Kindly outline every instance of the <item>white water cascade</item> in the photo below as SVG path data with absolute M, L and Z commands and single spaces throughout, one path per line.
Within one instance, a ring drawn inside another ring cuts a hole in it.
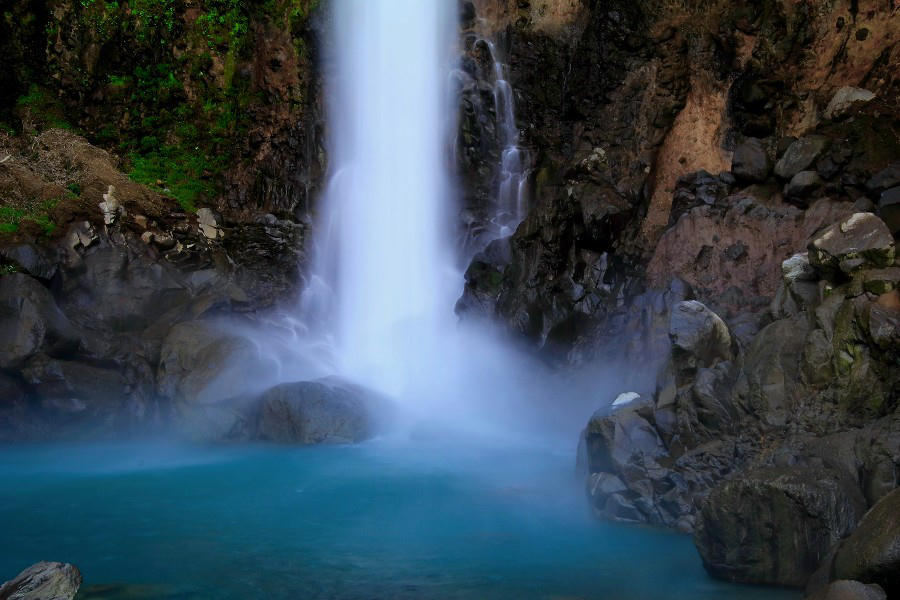
M 506 74 L 506 66 L 500 58 L 494 43 L 487 39 L 480 39 L 479 43 L 484 44 L 488 51 L 493 67 L 493 91 L 499 144 L 501 148 L 501 159 L 498 172 L 497 211 L 496 219 L 500 228 L 500 237 L 511 235 L 527 213 L 528 205 L 527 187 L 529 172 L 529 156 L 526 150 L 519 145 L 519 132 L 516 122 L 514 92 Z
M 448 86 L 455 48 L 456 4 L 445 0 L 334 0 L 332 71 L 329 75 L 330 180 L 319 217 L 315 254 L 314 279 L 304 297 L 306 320 L 325 322 L 331 331 L 341 374 L 393 394 L 407 394 L 411 369 L 433 370 L 443 352 L 443 338 L 454 326 L 453 305 L 462 287 L 449 241 L 452 219 L 448 156 L 449 115 L 455 114 Z

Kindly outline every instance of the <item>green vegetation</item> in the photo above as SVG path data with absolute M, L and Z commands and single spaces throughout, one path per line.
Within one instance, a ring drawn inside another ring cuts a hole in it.
M 59 198 L 45 201 L 34 201 L 25 206 L 14 206 L 7 204 L 0 205 L 0 233 L 16 233 L 23 221 L 30 221 L 39 225 L 45 235 L 51 235 L 56 227 L 49 215 L 50 211 L 58 204 Z
M 61 103 L 45 89 L 36 84 L 31 84 L 28 93 L 20 97 L 16 103 L 17 110 L 21 113 L 25 113 L 38 128 L 56 128 L 71 129 L 71 125 L 66 121 Z
M 253 22 L 270 22 L 281 28 L 290 27 L 298 54 L 306 53 L 302 38 L 310 11 L 315 8 L 319 0 L 263 0 L 257 4 L 234 0 L 204 0 L 192 3 L 181 0 L 77 0 L 66 12 L 55 11 L 38 31 L 46 39 L 46 73 L 16 103 L 16 112 L 28 129 L 69 128 L 74 123 L 92 143 L 110 149 L 126 160 L 124 168 L 133 179 L 175 199 L 187 211 L 219 194 L 224 170 L 234 163 L 249 130 L 248 110 L 256 103 L 271 101 L 252 89 L 252 80 L 240 71 L 241 64 L 251 58 Z M 60 31 L 72 32 L 63 37 L 67 52 L 59 52 Z M 83 112 L 88 97 L 94 110 Z M 85 51 L 89 47 L 95 53 L 93 61 Z M 296 96 L 277 100 L 297 102 Z M 198 11 L 186 16 L 188 6 Z

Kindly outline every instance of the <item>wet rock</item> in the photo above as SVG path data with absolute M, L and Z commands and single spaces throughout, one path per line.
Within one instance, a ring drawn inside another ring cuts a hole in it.
M 876 346 L 885 351 L 900 350 L 900 311 L 896 308 L 883 306 L 879 304 L 875 304 L 870 307 L 868 315 L 868 331 L 871 338 Z M 892 293 L 896 296 L 896 291 Z
M 793 199 L 802 199 L 811 195 L 817 190 L 821 188 L 824 182 L 816 171 L 801 171 L 792 177 L 790 181 L 785 187 L 785 195 Z
M 737 582 L 774 584 L 799 587 L 804 585 L 819 564 L 830 547 L 853 530 L 865 510 L 865 502 L 856 486 L 842 475 L 826 469 L 776 467 L 757 470 L 721 484 L 712 491 L 701 509 L 698 527 L 693 538 L 706 568 L 713 576 Z
M 762 140 L 755 138 L 748 138 L 738 146 L 735 150 L 732 162 L 732 172 L 739 181 L 748 182 L 764 182 L 768 177 L 772 169 L 772 164 Z
M 865 89 L 850 86 L 846 86 L 839 89 L 832 98 L 822 115 L 827 119 L 832 120 L 836 120 L 846 116 L 855 105 L 867 103 L 875 98 L 875 94 Z
M 82 582 L 82 575 L 74 565 L 55 562 L 40 562 L 24 570 L 15 578 L 0 586 L 0 597 L 4 600 L 73 600 Z
M 853 533 L 841 545 L 835 557 L 833 572 L 836 579 L 851 579 L 880 585 L 891 598 L 900 593 L 900 489 L 896 489 L 882 499 L 867 513 Z
M 357 443 L 370 438 L 379 431 L 379 412 L 388 409 L 385 400 L 374 393 L 361 387 L 330 379 L 282 384 L 268 390 L 261 396 L 256 436 L 261 439 L 281 443 L 309 445 L 327 443 Z
M 784 179 L 791 179 L 796 174 L 809 168 L 818 158 L 827 147 L 829 142 L 828 138 L 820 135 L 809 135 L 799 139 L 792 143 L 775 165 L 775 174 Z
M 893 237 L 884 222 L 872 213 L 856 213 L 848 218 L 827 228 L 813 239 L 809 247 L 810 262 L 826 276 L 834 278 L 842 272 L 849 273 L 866 265 L 874 267 L 887 267 L 892 265 L 895 257 L 895 247 Z
M 806 600 L 887 600 L 887 596 L 882 588 L 876 585 L 867 585 L 858 581 L 844 580 L 839 580 L 831 583 L 813 594 L 806 597 Z
M 42 351 L 60 351 L 78 346 L 79 334 L 58 308 L 50 292 L 36 280 L 24 274 L 15 273 L 0 276 L 0 368 L 14 368 L 20 366 L 30 357 Z
M 684 361 L 691 366 L 709 365 L 718 359 L 727 360 L 732 356 L 731 348 L 732 340 L 727 326 L 722 319 L 699 301 L 680 301 L 674 308 L 670 317 L 669 336 L 675 349 L 684 357 Z
M 57 423 L 86 418 L 105 420 L 111 420 L 115 418 L 125 403 L 128 396 L 128 384 L 122 374 L 114 370 L 99 368 L 81 362 L 55 359 L 42 355 L 38 355 L 27 362 L 21 372 L 24 379 L 31 387 L 36 395 L 43 412 Z

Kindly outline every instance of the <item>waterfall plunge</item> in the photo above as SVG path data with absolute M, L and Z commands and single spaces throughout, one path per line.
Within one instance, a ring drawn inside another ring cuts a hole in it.
M 331 177 L 317 231 L 315 277 L 303 300 L 309 321 L 324 321 L 334 338 L 340 368 L 344 375 L 390 393 L 402 395 L 410 393 L 411 375 L 427 372 L 430 379 L 443 359 L 443 340 L 454 326 L 453 305 L 461 289 L 461 275 L 455 270 L 449 232 L 452 220 L 447 143 L 454 109 L 448 84 L 456 23 L 455 3 L 442 0 L 334 0 L 333 56 L 329 100 Z

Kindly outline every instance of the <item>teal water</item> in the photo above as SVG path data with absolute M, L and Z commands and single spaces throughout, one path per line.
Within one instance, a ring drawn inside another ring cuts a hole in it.
M 75 563 L 85 576 L 85 598 L 331 599 L 582 598 L 643 600 L 800 598 L 793 592 L 722 584 L 707 577 L 689 537 L 644 528 L 601 523 L 591 518 L 573 474 L 573 455 L 544 448 L 501 448 L 482 445 L 375 442 L 355 447 L 288 448 L 271 446 L 199 447 L 160 443 L 0 446 L 0 582 L 40 559 Z M 127 583 L 128 588 L 102 587 Z

